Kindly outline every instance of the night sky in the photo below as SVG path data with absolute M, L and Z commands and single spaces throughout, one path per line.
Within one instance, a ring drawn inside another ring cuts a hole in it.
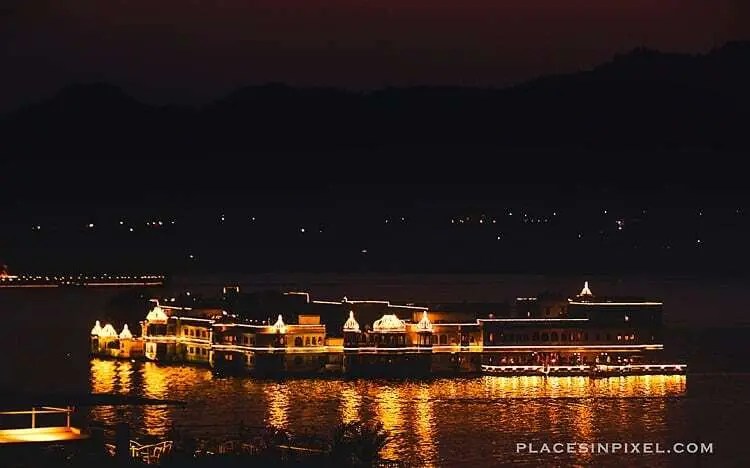
M 415 0 L 399 1 L 223 0 L 120 0 L 116 1 L 84 0 L 1 0 L 0 5 L 0 48 L 3 76 L 0 92 L 0 112 L 51 94 L 64 85 L 74 82 L 105 81 L 121 86 L 139 98 L 157 102 L 205 102 L 242 85 L 279 81 L 295 85 L 329 85 L 359 88 L 419 84 L 502 85 L 545 74 L 576 71 L 605 61 L 613 55 L 642 45 L 667 51 L 703 52 L 730 40 L 750 38 L 750 6 L 746 0 L 574 0 L 562 2 L 555 0 Z

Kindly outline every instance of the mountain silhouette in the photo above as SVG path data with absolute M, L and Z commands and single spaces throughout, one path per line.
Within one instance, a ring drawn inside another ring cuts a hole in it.
M 296 88 L 279 84 L 246 87 L 201 107 L 148 105 L 137 101 L 115 86 L 100 83 L 65 87 L 54 97 L 7 114 L 0 121 L 0 142 L 16 155 L 55 151 L 100 152 L 167 151 L 186 153 L 239 153 L 257 150 L 337 150 L 355 148 L 477 146 L 492 148 L 653 149 L 692 149 L 729 150 L 747 148 L 744 124 L 750 120 L 750 42 L 733 42 L 699 56 L 640 49 L 615 56 L 611 61 L 584 72 L 544 77 L 507 88 L 422 87 L 388 88 L 363 93 L 331 88 Z

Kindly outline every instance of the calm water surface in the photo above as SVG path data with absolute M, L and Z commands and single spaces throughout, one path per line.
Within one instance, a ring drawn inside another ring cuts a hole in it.
M 670 330 L 666 347 L 673 360 L 689 363 L 689 376 L 597 379 L 566 377 L 485 377 L 410 381 L 293 379 L 278 381 L 247 378 L 218 378 L 205 368 L 88 359 L 88 333 L 95 319 L 118 318 L 114 301 L 121 289 L 0 291 L 0 342 L 5 345 L 4 359 L 0 360 L 0 387 L 32 391 L 114 392 L 186 400 L 186 407 L 98 407 L 83 415 L 110 423 L 121 420 L 130 422 L 138 438 L 163 437 L 171 425 L 199 437 L 219 436 L 235 431 L 241 421 L 248 426 L 275 425 L 296 433 L 308 431 L 325 435 L 341 421 L 380 421 L 393 436 L 382 455 L 416 466 L 495 466 L 513 463 L 548 466 L 750 466 L 746 425 L 750 418 L 750 329 L 733 326 L 745 322 L 747 290 L 745 281 L 650 280 L 638 278 L 614 279 L 601 278 L 591 283 L 607 293 L 652 295 L 664 298 L 666 323 L 690 325 L 692 329 Z M 309 289 L 322 298 L 354 297 L 365 298 L 464 300 L 501 300 L 550 288 L 566 292 L 580 286 L 579 278 L 557 280 L 543 277 L 315 277 L 311 279 L 255 278 L 246 282 L 258 288 Z M 708 457 L 652 455 L 558 455 L 515 453 L 516 442 L 688 442 L 697 440 L 714 443 L 714 454 Z M 126 317 L 133 328 L 143 314 L 134 311 Z M 218 281 L 205 286 L 207 291 L 216 291 Z
M 90 381 L 92 392 L 133 393 L 150 397 L 183 399 L 189 403 L 184 407 L 141 407 L 119 412 L 109 406 L 92 409 L 90 416 L 109 423 L 127 419 L 140 437 L 165 436 L 172 422 L 181 430 L 199 437 L 218 436 L 243 424 L 250 426 L 276 425 L 293 433 L 311 432 L 325 434 L 337 423 L 360 420 L 380 422 L 393 436 L 382 454 L 387 458 L 421 466 L 453 466 L 467 463 L 497 465 L 514 462 L 533 464 L 560 464 L 708 466 L 738 465 L 748 458 L 741 446 L 744 435 L 733 429 L 732 422 L 750 416 L 746 398 L 750 383 L 750 374 L 670 376 L 645 376 L 598 379 L 583 377 L 499 377 L 493 376 L 415 381 L 298 379 L 280 381 L 216 377 L 206 368 L 92 359 Z M 551 443 L 571 441 L 659 442 L 665 445 L 677 441 L 714 442 L 714 455 L 708 457 L 652 455 L 554 455 L 515 453 L 515 442 Z

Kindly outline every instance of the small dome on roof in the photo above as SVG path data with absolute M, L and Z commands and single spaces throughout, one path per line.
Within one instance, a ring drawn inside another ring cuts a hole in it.
M 417 324 L 416 327 L 417 327 L 417 331 L 422 332 L 431 332 L 432 330 L 432 325 L 428 317 L 427 311 L 425 310 L 421 319 Z
M 117 338 L 119 336 L 118 335 L 114 327 L 110 324 L 106 324 L 101 330 L 99 334 L 99 337 Z
M 146 319 L 148 322 L 165 323 L 168 319 L 168 317 L 162 308 L 157 304 L 147 315 Z
M 93 336 L 97 336 L 101 333 L 102 329 L 99 319 L 95 323 L 94 327 L 91 330 L 90 334 Z
M 399 319 L 396 315 L 392 314 L 386 314 L 381 317 L 381 319 L 377 320 L 373 323 L 373 330 L 377 332 L 405 332 L 405 322 Z
M 358 322 L 355 320 L 353 311 L 350 311 L 349 317 L 347 321 L 345 323 L 343 329 L 346 332 L 359 332 L 360 328 Z
M 282 315 L 280 313 L 276 322 L 273 326 L 274 329 L 279 333 L 285 333 L 286 329 L 286 325 L 284 324 Z
M 133 336 L 129 329 L 127 324 L 125 324 L 122 331 L 119 336 L 120 339 L 131 339 L 134 337 Z
M 593 297 L 593 294 L 590 289 L 588 281 L 585 281 L 583 289 L 581 291 L 578 296 L 581 297 Z

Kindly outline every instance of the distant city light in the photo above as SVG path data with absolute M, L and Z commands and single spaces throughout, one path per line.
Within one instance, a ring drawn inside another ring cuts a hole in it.
M 94 224 L 92 223 L 90 223 L 86 226 L 89 228 L 94 228 Z

